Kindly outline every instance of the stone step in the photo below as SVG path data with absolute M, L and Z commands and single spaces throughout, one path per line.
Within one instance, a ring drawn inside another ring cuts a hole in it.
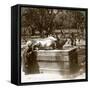
M 42 56 L 37 56 L 37 61 L 69 61 L 69 57 L 67 56 L 65 56 L 61 55 L 63 56 L 59 55 L 55 56 L 51 55 L 46 56 L 44 55 L 40 55 Z
M 39 68 L 43 68 L 54 69 L 70 69 L 70 63 L 68 62 L 38 62 Z
M 44 73 L 57 74 L 64 74 L 62 75 L 70 74 L 70 70 L 68 68 L 67 70 L 63 69 L 52 69 L 44 68 L 40 68 L 40 73 Z

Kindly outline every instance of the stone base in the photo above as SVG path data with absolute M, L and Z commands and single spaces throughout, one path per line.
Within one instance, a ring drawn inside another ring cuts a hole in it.
M 40 71 L 40 73 L 56 73 L 69 74 L 73 73 L 77 71 L 78 64 L 77 53 L 77 49 L 75 48 L 68 48 L 70 49 L 60 50 L 41 50 L 35 51 L 36 55 L 36 59 L 38 63 Z

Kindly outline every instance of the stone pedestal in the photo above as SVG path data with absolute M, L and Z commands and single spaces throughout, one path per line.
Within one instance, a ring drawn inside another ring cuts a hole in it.
M 68 48 L 70 49 L 60 50 L 43 50 L 35 51 L 36 55 L 36 59 L 38 63 L 40 71 L 40 73 L 56 73 L 65 74 L 69 74 L 76 71 L 77 69 L 78 64 L 77 53 L 77 49 L 75 48 Z

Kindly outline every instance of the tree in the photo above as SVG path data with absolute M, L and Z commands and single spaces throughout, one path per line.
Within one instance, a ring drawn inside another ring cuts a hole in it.
M 80 31 L 80 30 L 85 31 L 83 30 L 85 27 L 85 18 L 84 13 L 83 15 L 84 12 L 83 11 L 73 10 L 74 11 L 70 10 L 62 10 L 56 15 L 55 20 L 56 24 L 57 22 L 56 27 L 56 28 L 61 30 L 66 29 L 77 29 L 77 33 L 81 32 Z M 82 12 L 83 12 L 83 13 L 82 13 Z
M 51 9 L 37 8 L 29 8 L 25 10 L 22 15 L 22 24 L 21 22 L 22 27 L 31 27 L 32 31 L 32 35 L 35 35 L 35 30 L 39 31 L 41 36 L 43 36 L 42 33 L 43 35 L 43 31 L 44 29 L 47 33 L 46 32 L 47 35 L 51 33 L 53 32 L 51 31 L 53 31 L 55 27 L 54 18 L 56 14 L 54 11 L 56 10 Z
M 30 27 L 29 32 L 32 32 L 32 35 L 35 35 L 35 32 L 38 31 L 39 31 L 39 32 L 42 38 L 43 34 L 43 31 L 45 31 L 47 35 L 47 36 L 52 33 L 54 33 L 52 32 L 56 29 L 62 29 L 60 30 L 67 29 L 73 29 L 71 28 L 77 29 L 78 33 L 80 28 L 80 30 L 85 28 L 85 17 L 81 11 L 75 10 L 68 10 L 54 9 L 38 8 L 27 8 L 23 10 L 21 11 L 23 11 L 21 15 L 21 26 L 25 28 L 26 28 Z

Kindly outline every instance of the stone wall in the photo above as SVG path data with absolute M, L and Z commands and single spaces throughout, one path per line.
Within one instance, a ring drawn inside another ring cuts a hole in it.
M 65 74 L 69 74 L 73 73 L 77 71 L 78 63 L 77 54 L 77 50 L 74 46 L 73 48 L 71 48 L 63 50 L 41 50 L 35 51 L 36 55 L 35 53 L 36 56 L 36 59 L 38 63 L 39 67 L 40 73 L 56 73 Z

